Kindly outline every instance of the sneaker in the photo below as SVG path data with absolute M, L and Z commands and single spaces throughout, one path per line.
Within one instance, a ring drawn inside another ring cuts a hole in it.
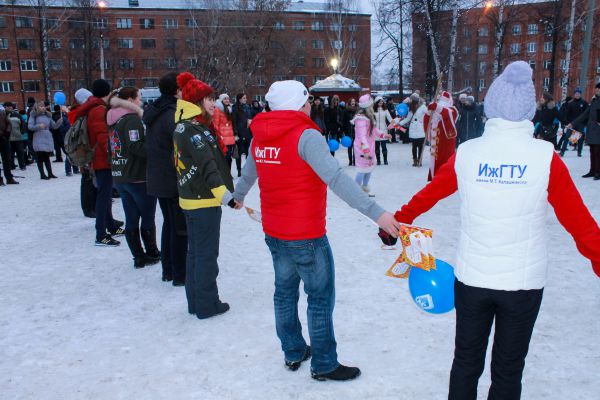
M 123 227 L 124 225 L 124 221 L 120 221 L 120 220 L 113 219 L 113 224 L 118 227 Z
M 113 239 L 110 235 L 106 235 L 104 238 L 100 239 L 101 240 L 96 239 L 95 244 L 96 246 L 100 246 L 115 247 L 120 245 L 119 241 Z
M 302 362 L 306 361 L 311 358 L 311 347 L 307 345 L 304 355 L 301 360 L 297 361 L 291 361 L 285 360 L 285 365 L 289 370 L 294 371 L 298 370 L 302 363 Z
M 340 364 L 337 369 L 331 372 L 323 374 L 318 374 L 314 372 L 311 372 L 311 377 L 316 380 L 321 381 L 331 380 L 336 381 L 345 381 L 352 380 L 360 376 L 361 372 L 359 368 L 355 367 L 348 367 Z
M 123 228 L 119 227 L 114 230 L 110 231 L 109 229 L 107 232 L 108 235 L 116 237 L 121 236 L 122 236 L 125 234 L 125 230 Z

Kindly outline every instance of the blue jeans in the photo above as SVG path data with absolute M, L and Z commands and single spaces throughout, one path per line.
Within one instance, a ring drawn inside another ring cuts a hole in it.
M 157 198 L 147 194 L 145 181 L 138 183 L 118 183 L 114 185 L 120 194 L 125 215 L 125 230 L 133 230 L 137 229 L 150 230 L 155 228 L 155 217 Z M 141 218 L 141 227 L 140 225 Z
M 71 164 L 71 163 L 68 156 L 66 156 L 65 159 L 65 173 L 67 174 L 71 173 L 71 172 L 76 174 L 79 173 L 79 168 L 76 166 Z
M 302 328 L 298 315 L 299 286 L 302 279 L 304 290 L 308 297 L 308 327 L 312 351 L 311 369 L 316 373 L 327 373 L 336 369 L 338 365 L 332 315 L 335 301 L 335 276 L 333 255 L 326 235 L 317 239 L 291 241 L 281 240 L 266 235 L 265 240 L 272 255 L 275 273 L 275 286 L 274 303 L 277 334 L 287 361 L 300 361 L 304 355 L 307 345 L 302 335 Z
M 371 173 L 364 173 L 358 172 L 355 178 L 356 183 L 360 186 L 368 186 L 369 181 L 371 176 Z
M 569 136 L 570 138 L 570 134 L 563 133 L 564 141 L 562 137 L 561 139 L 562 143 L 561 144 L 561 154 L 565 152 L 567 149 L 567 147 L 570 143 L 568 139 Z M 585 140 L 585 135 L 583 135 L 576 144 L 577 148 L 578 155 L 582 154 L 583 147 Z

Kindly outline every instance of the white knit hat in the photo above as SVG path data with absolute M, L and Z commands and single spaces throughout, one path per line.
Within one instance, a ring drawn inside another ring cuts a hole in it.
M 302 83 L 294 80 L 287 80 L 283 81 L 274 82 L 270 87 L 268 92 L 265 97 L 266 100 L 269 104 L 270 109 L 273 111 L 281 111 L 285 110 L 292 111 L 299 111 L 304 106 L 308 99 L 308 91 Z
M 84 88 L 79 88 L 75 93 L 75 98 L 77 103 L 81 105 L 81 104 L 85 103 L 90 96 L 92 96 L 92 93 L 88 90 Z
M 361 96 L 358 103 L 359 107 L 365 109 L 374 104 L 372 97 L 368 94 L 364 94 L 366 95 Z
M 494 80 L 487 92 L 484 103 L 485 113 L 488 119 L 495 118 L 500 118 L 511 121 L 517 122 L 533 119 L 536 109 L 535 89 L 532 78 L 533 71 L 527 62 L 523 61 L 515 61 L 507 66 L 504 70 L 501 75 Z
M 224 93 L 220 95 L 219 94 L 218 101 L 222 102 L 223 100 L 227 98 L 228 99 L 231 97 L 228 94 Z

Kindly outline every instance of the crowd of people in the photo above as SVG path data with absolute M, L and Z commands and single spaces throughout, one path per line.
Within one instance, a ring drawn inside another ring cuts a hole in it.
M 600 180 L 600 83 L 590 105 L 582 101 L 580 89 L 558 109 L 547 92 L 536 106 L 531 69 L 525 62 L 511 63 L 491 86 L 483 109 L 472 97 L 442 92 L 428 105 L 417 91 L 405 99 L 407 113 L 397 116 L 393 102 L 367 94 L 344 103 L 337 95 L 326 100 L 312 95 L 297 81 L 276 81 L 269 89 L 264 106 L 241 92 L 233 104 L 228 94 L 216 96 L 212 88 L 189 73 L 170 73 L 159 79 L 160 98 L 144 107 L 137 87 L 114 88 L 102 78 L 75 93 L 76 104 L 68 108 L 33 100 L 20 113 L 8 102 L 0 112 L 2 163 L 8 185 L 16 183 L 11 171 L 36 162 L 42 180 L 54 179 L 51 156 L 64 163 L 66 176 L 81 173 L 81 199 L 84 215 L 95 218 L 95 246 L 119 247 L 118 236 L 125 236 L 136 269 L 161 262 L 162 280 L 185 288 L 189 313 L 202 320 L 225 313 L 231 307 L 220 299 L 217 283 L 222 205 L 242 210 L 247 193 L 258 180 L 261 202 L 261 221 L 275 271 L 275 321 L 287 368 L 293 371 L 311 357 L 311 376 L 317 380 L 349 380 L 360 376 L 360 369 L 338 363 L 332 318 L 335 299 L 334 259 L 325 231 L 327 188 L 381 227 L 379 234 L 385 245 L 395 243 L 401 223 L 409 223 L 456 190 L 461 190 L 461 243 L 456 273 L 457 342 L 450 389 L 459 398 L 474 398 L 486 348 L 480 338 L 489 336 L 492 320 L 501 325 L 507 317 L 520 323 L 497 328 L 494 360 L 507 356 L 501 364 L 492 364 L 492 398 L 518 399 L 524 360 L 544 287 L 546 262 L 543 222 L 548 201 L 552 204 L 561 222 L 573 236 L 582 254 L 592 260 L 595 271 L 600 275 L 599 228 L 583 204 L 560 156 L 564 155 L 572 131 L 583 133 L 592 153 L 590 172 L 584 176 Z M 413 167 L 421 167 L 425 142 L 430 144 L 429 184 L 397 213 L 386 212 L 373 198 L 369 184 L 375 166 L 389 165 L 387 144 L 401 142 L 412 142 Z M 64 137 L 76 127 L 86 136 L 91 161 L 84 165 L 65 156 Z M 356 167 L 355 179 L 350 178 L 335 158 L 327 140 L 349 137 L 348 164 Z M 308 318 L 310 345 L 304 340 L 297 310 L 300 281 L 308 295 Z M 112 199 L 115 189 L 121 198 L 125 222 L 113 218 Z M 157 202 L 163 214 L 161 244 L 157 245 L 155 219 Z M 520 342 L 505 348 L 502 342 L 517 333 Z M 512 232 L 497 243 L 494 235 L 502 229 Z M 504 158 L 511 161 L 493 169 L 490 159 L 502 163 Z M 583 137 L 573 142 L 581 156 Z M 511 167 L 510 175 L 502 176 L 502 167 Z M 239 180 L 231 176 L 234 160 Z M 508 183 L 521 192 L 504 191 Z M 510 377 L 500 383 L 493 374 Z M 565 131 L 557 142 L 559 126 Z M 527 221 L 508 226 L 506 221 Z M 515 101 L 505 101 L 509 92 Z

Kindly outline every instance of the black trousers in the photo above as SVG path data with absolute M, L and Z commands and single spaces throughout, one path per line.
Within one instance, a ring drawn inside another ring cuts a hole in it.
M 590 173 L 594 174 L 594 176 L 600 176 L 600 144 L 591 144 L 589 145 L 590 149 Z
M 248 156 L 249 148 L 251 139 L 249 138 L 240 138 L 236 143 L 238 147 L 238 158 L 234 161 L 236 161 L 236 166 L 239 173 L 241 169 L 242 154 L 245 154 L 247 160 Z
M 44 167 L 45 165 L 47 171 L 47 176 L 49 176 L 53 175 L 53 173 L 51 164 L 50 159 L 51 152 L 47 152 L 40 151 L 36 152 L 36 160 L 38 169 L 40 173 L 40 177 L 45 177 L 46 175 L 44 171 Z
M 12 171 L 11 170 L 12 164 L 10 147 L 10 143 L 8 139 L 1 138 L 0 141 L 0 156 L 2 163 L 2 168 L 4 171 L 4 175 L 7 181 L 9 181 L 13 179 Z
M 412 153 L 413 159 L 414 161 L 418 161 L 420 156 L 423 151 L 424 144 L 425 138 L 420 138 L 418 139 L 411 139 L 412 147 Z
M 380 152 L 382 153 L 384 161 L 387 165 L 387 153 L 388 155 L 387 148 L 387 140 L 385 141 L 376 141 L 375 144 L 375 150 L 377 162 L 377 164 L 381 164 L 381 157 Z
M 56 160 L 58 162 L 62 162 L 63 160 L 62 156 L 62 152 L 64 149 L 64 136 L 60 134 L 62 133 L 57 132 L 53 132 L 52 137 L 53 135 L 53 140 L 54 144 Z
M 348 148 L 347 151 L 348 153 L 349 165 L 355 165 L 354 145 L 354 140 L 353 138 L 351 144 Z
M 172 279 L 176 282 L 185 282 L 186 270 L 186 262 L 188 241 L 185 217 L 178 203 L 178 197 L 172 198 L 159 198 L 159 203 L 163 216 L 163 222 L 161 238 L 161 260 L 163 271 L 163 277 L 167 277 Z
M 88 168 L 80 168 L 81 174 L 80 197 L 81 207 L 85 217 L 95 213 L 97 190 L 93 182 L 93 176 L 91 172 Z
M 21 140 L 19 141 L 11 141 L 10 143 L 11 153 L 12 165 L 15 166 L 15 159 L 17 160 L 19 168 L 22 169 L 26 168 L 25 151 L 25 142 Z M 15 156 L 16 153 L 16 158 Z
M 492 325 L 495 320 L 495 330 L 493 342 L 491 368 L 491 385 L 488 395 L 488 400 L 520 400 L 521 390 L 521 381 L 527 353 L 533 329 L 542 301 L 543 289 L 535 290 L 505 291 L 479 288 L 466 285 L 456 280 L 455 285 L 456 331 L 454 359 L 450 377 L 449 400 L 476 400 L 478 380 L 484 369 L 486 350 Z

